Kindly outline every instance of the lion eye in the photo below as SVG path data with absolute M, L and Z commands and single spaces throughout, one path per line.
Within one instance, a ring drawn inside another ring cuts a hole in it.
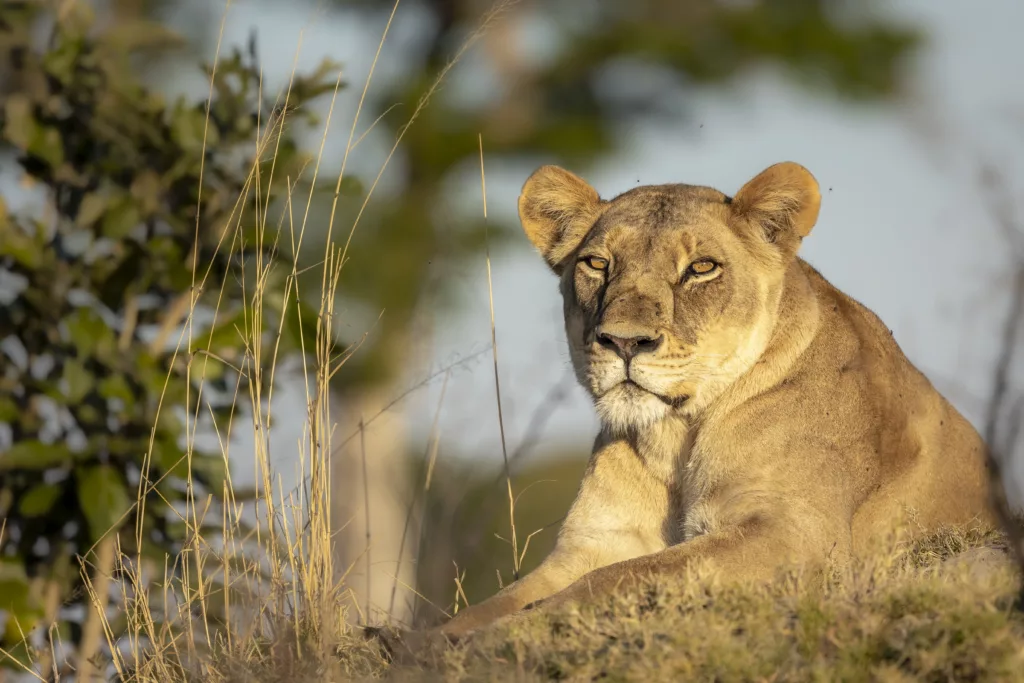
M 715 271 L 719 266 L 715 261 L 708 259 L 697 261 L 689 266 L 688 270 L 690 274 L 697 275 L 706 275 Z
M 608 266 L 608 260 L 600 257 L 589 257 L 582 260 L 589 267 L 595 270 L 602 271 L 606 270 Z

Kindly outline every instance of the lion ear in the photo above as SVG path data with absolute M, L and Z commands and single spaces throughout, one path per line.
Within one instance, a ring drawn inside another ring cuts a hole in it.
M 784 162 L 771 166 L 746 183 L 732 200 L 732 209 L 735 215 L 745 218 L 752 224 L 759 227 L 764 238 L 771 243 L 786 243 L 798 246 L 800 240 L 810 234 L 818 218 L 821 200 L 819 186 L 813 175 L 801 165 L 791 162 Z
M 592 226 L 599 212 L 601 201 L 597 191 L 579 177 L 566 170 L 556 166 L 547 165 L 539 168 L 525 181 L 518 203 L 519 214 L 523 229 L 529 239 L 556 273 L 560 273 L 564 261 L 580 244 Z

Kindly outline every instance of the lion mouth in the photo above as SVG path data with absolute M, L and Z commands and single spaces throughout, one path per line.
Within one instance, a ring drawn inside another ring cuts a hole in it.
M 632 379 L 625 379 L 619 386 L 627 387 L 631 391 L 642 392 L 654 396 L 667 405 L 673 408 L 681 408 L 689 399 L 689 395 L 684 395 L 673 397 L 666 396 L 649 390 L 641 386 Z
M 657 394 L 654 394 L 657 398 L 671 407 L 677 409 L 683 407 L 689 399 L 689 396 L 685 395 L 674 397 L 668 397 Z

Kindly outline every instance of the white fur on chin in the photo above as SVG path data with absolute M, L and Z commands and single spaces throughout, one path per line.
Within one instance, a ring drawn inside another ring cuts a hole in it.
M 622 433 L 632 430 L 643 430 L 666 418 L 673 409 L 659 398 L 634 386 L 619 384 L 596 399 L 596 410 L 603 425 L 614 433 Z

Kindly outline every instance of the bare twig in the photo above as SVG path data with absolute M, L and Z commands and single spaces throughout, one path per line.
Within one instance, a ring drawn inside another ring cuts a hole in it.
M 1018 265 L 1009 311 L 1004 323 L 999 354 L 994 370 L 993 387 L 986 418 L 985 439 L 987 446 L 992 504 L 1002 526 L 1007 534 L 1021 570 L 1024 576 L 1024 529 L 1015 517 L 1008 501 L 1003 473 L 1003 466 L 1015 450 L 1021 414 L 1019 401 L 1007 408 L 1009 402 L 1010 376 L 1020 328 L 1024 320 L 1024 263 Z M 1024 609 L 1024 581 L 1023 581 L 1017 607 Z M 1001 432 L 1001 426 L 1008 423 L 1007 433 Z
M 371 603 L 371 559 L 370 550 L 371 540 L 369 490 L 366 449 L 365 442 L 365 423 L 360 419 L 359 428 L 363 474 L 364 502 L 366 548 L 365 552 L 366 572 L 366 623 L 369 624 Z
M 91 580 L 88 576 L 88 566 L 83 557 L 82 568 L 86 585 L 90 587 L 91 608 L 82 627 L 82 634 L 77 655 L 77 679 L 86 683 L 90 682 L 96 674 L 94 662 L 100 651 L 106 609 L 109 599 L 110 586 L 116 558 L 116 536 L 111 534 L 106 536 L 99 544 L 97 549 L 94 575 Z
M 490 328 L 491 334 L 498 421 L 509 504 L 509 510 L 511 533 L 511 542 L 513 554 L 513 574 L 517 581 L 519 577 L 519 557 L 516 534 L 514 511 L 514 498 L 512 487 L 501 401 L 498 358 L 493 293 L 487 222 L 486 186 L 484 168 L 484 158 L 482 142 L 482 133 L 478 137 L 479 144 L 484 225 L 485 229 L 485 256 L 486 260 L 490 314 Z
M 1010 294 L 1011 298 L 1009 309 L 1003 325 L 999 354 L 993 372 L 993 386 L 987 410 L 985 430 L 986 440 L 992 448 L 1001 448 L 1012 447 L 1012 444 L 997 444 L 1001 424 L 1010 388 L 1010 376 L 1019 332 L 1024 316 L 1024 263 L 1017 267 L 1014 285 Z
M 1024 529 L 1014 514 L 1008 500 L 1003 469 L 1016 449 L 1022 414 L 1020 400 L 1013 401 L 1011 395 L 1011 376 L 1021 328 L 1024 323 L 1024 251 L 1021 238 L 1022 234 L 1010 197 L 1010 193 L 996 171 L 985 165 L 981 174 L 982 188 L 989 195 L 992 211 L 1016 259 L 1015 270 L 1008 311 L 1004 321 L 997 360 L 993 368 L 992 389 L 987 408 L 984 436 L 987 448 L 992 506 L 1008 538 L 1023 576 L 1017 606 L 1024 611 Z
M 572 374 L 569 370 L 558 382 L 550 387 L 543 400 L 538 404 L 533 413 L 519 445 L 509 458 L 510 468 L 532 451 L 545 431 L 548 422 L 555 413 L 558 406 L 566 400 L 572 380 Z M 488 497 L 483 500 L 482 508 L 474 514 L 475 526 L 463 535 L 467 540 L 464 547 L 475 561 L 485 546 L 482 541 L 486 536 L 486 527 L 493 514 L 493 505 L 497 504 L 497 498 Z M 488 491 L 499 485 L 505 474 L 501 473 L 488 486 Z M 458 507 L 465 499 L 467 492 L 463 490 L 463 494 L 454 507 Z
M 438 449 L 439 437 L 439 420 L 448 381 L 450 374 L 446 372 L 431 429 L 431 434 L 428 440 L 428 446 L 421 467 L 420 479 L 424 480 L 423 491 L 425 495 L 429 491 L 433 467 Z M 392 617 L 398 582 L 397 576 L 399 573 L 409 529 L 416 504 L 418 500 L 420 490 L 417 486 L 413 491 L 408 506 L 400 542 L 396 567 L 396 576 L 390 597 L 388 612 L 388 619 Z
M 451 363 L 439 369 L 397 396 L 370 417 L 366 419 L 364 425 L 368 427 L 376 420 L 387 413 L 399 403 L 437 378 L 442 376 L 459 366 L 469 363 L 490 350 L 489 348 L 484 348 L 465 357 Z M 336 447 L 339 450 L 343 448 L 361 432 L 357 429 Z

